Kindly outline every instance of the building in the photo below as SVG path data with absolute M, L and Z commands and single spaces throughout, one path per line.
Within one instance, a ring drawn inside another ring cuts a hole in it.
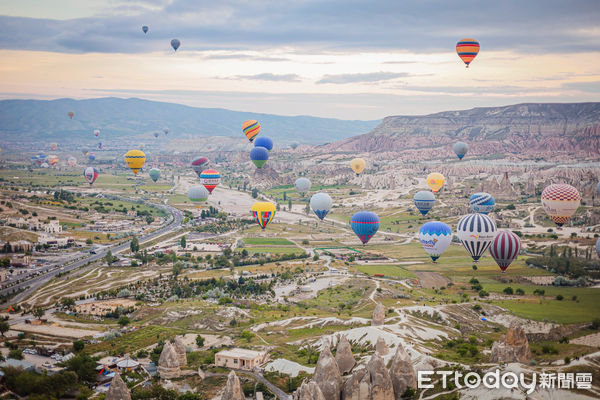
M 45 224 L 44 224 L 43 228 L 46 233 L 58 233 L 62 232 L 62 227 L 59 222 L 58 220 L 52 220 Z
M 74 239 L 70 237 L 54 237 L 45 235 L 41 235 L 43 236 L 38 237 L 38 244 L 44 246 L 42 245 L 46 245 L 52 248 L 66 247 L 70 245 L 74 244 Z
M 129 359 L 124 359 L 120 361 L 116 363 L 116 365 L 119 372 L 128 371 L 132 371 L 138 368 L 140 364 L 137 361 Z
M 268 356 L 266 352 L 261 352 L 247 349 L 237 348 L 232 348 L 234 349 L 224 350 L 215 354 L 215 365 L 218 366 L 235 369 L 240 369 L 251 370 L 254 368 L 259 366 L 265 362 Z

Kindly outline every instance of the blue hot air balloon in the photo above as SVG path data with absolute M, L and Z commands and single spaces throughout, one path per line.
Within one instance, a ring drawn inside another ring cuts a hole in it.
M 380 220 L 378 216 L 374 212 L 366 211 L 361 211 L 356 213 L 351 217 L 350 224 L 355 234 L 356 234 L 363 244 L 366 244 L 376 233 L 380 225 Z
M 88 153 L 88 158 L 90 161 L 94 161 L 96 158 L 95 154 L 93 153 Z
M 459 159 L 462 159 L 467 154 L 468 150 L 468 146 L 466 143 L 462 142 L 458 142 L 454 144 L 454 151 Z
M 261 168 L 265 164 L 269 157 L 269 153 L 267 149 L 264 147 L 254 147 L 250 152 L 250 158 L 257 168 Z
M 420 227 L 418 237 L 420 242 L 424 249 L 429 255 L 434 262 L 441 256 L 450 245 L 452 240 L 452 232 L 450 227 L 445 223 L 438 221 L 430 221 Z
M 272 139 L 268 138 L 269 137 L 260 136 L 254 140 L 254 143 L 255 147 L 263 147 L 267 149 L 268 151 L 272 150 L 274 144 Z
M 435 202 L 435 197 L 433 193 L 429 191 L 418 191 L 413 198 L 413 200 L 415 205 L 422 215 L 426 215 L 432 208 Z
M 176 52 L 180 46 L 181 43 L 180 42 L 178 39 L 172 39 L 171 41 L 171 45 Z
M 472 211 L 476 213 L 487 214 L 493 211 L 495 206 L 495 200 L 493 196 L 487 193 L 483 192 L 479 192 L 474 194 L 470 197 L 469 204 Z
M 142 30 L 145 34 L 147 33 L 149 28 L 147 27 L 149 26 L 144 26 L 146 25 L 142 26 Z

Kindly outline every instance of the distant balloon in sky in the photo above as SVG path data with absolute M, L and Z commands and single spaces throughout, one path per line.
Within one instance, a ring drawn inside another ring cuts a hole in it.
M 155 138 L 158 138 L 160 134 L 157 132 L 156 132 L 153 134 Z
M 271 150 L 272 150 L 274 145 L 273 140 L 267 137 L 262 136 L 258 138 L 254 141 L 255 148 L 256 147 L 263 147 L 270 151 Z
M 75 113 L 71 111 L 69 113 L 68 111 L 68 116 L 69 116 L 71 120 L 75 114 L 73 114 Z
M 430 221 L 421 226 L 418 235 L 419 240 L 422 246 L 434 262 L 443 254 L 450 245 L 452 241 L 452 229 L 446 224 L 439 221 Z
M 220 183 L 221 179 L 220 173 L 216 170 L 212 169 L 208 169 L 201 172 L 200 177 L 201 182 L 210 194 Z
M 146 159 L 146 155 L 140 150 L 129 150 L 125 155 L 125 161 L 127 165 L 132 171 L 136 175 L 145 163 Z
M 351 227 L 363 244 L 366 244 L 377 232 L 379 228 L 380 224 L 380 220 L 376 213 L 368 211 L 361 211 L 354 214 L 351 218 L 350 223 Z
M 51 143 L 50 147 L 52 151 L 56 150 L 57 146 L 57 144 L 55 143 Z
M 93 153 L 88 153 L 88 158 L 90 161 L 94 161 L 96 158 L 95 154 Z
M 457 228 L 457 235 L 463 246 L 469 253 L 474 261 L 477 262 L 481 256 L 487 249 L 495 238 L 497 233 L 494 221 L 484 214 L 469 214 L 464 216 L 459 220 Z
M 262 168 L 267 161 L 269 157 L 269 154 L 267 149 L 263 147 L 254 147 L 250 152 L 250 158 L 257 168 Z
M 507 268 L 519 254 L 521 246 L 521 242 L 518 236 L 512 232 L 507 230 L 501 230 L 497 235 L 489 248 L 490 253 L 502 271 L 503 274 Z
M 167 128 L 166 127 L 163 131 L 165 135 L 168 135 L 169 133 L 169 129 Z
M 142 30 L 145 34 L 147 33 L 149 28 L 147 27 L 149 26 L 144 25 L 143 27 L 142 25 Z
M 193 160 L 191 164 L 192 168 L 196 174 L 200 177 L 205 165 L 209 162 L 208 158 L 204 157 L 198 157 Z
M 350 161 L 350 165 L 352 169 L 357 176 L 364 171 L 364 170 L 366 166 L 366 161 L 362 158 L 355 158 Z
M 311 187 L 311 183 L 310 180 L 304 177 L 301 177 L 296 180 L 294 184 L 296 189 L 299 193 L 303 195 L 309 191 Z
M 247 120 L 242 124 L 242 128 L 243 132 L 247 138 L 250 142 L 253 142 L 256 136 L 260 133 L 261 127 L 260 123 L 259 123 L 255 120 Z
M 203 186 L 191 186 L 188 192 L 188 197 L 192 202 L 197 204 L 197 207 L 200 207 L 199 203 L 205 202 L 208 198 L 209 194 L 208 190 Z
M 435 173 L 430 173 L 427 177 L 427 183 L 431 190 L 435 193 L 436 193 L 440 190 L 443 185 L 445 180 L 444 176 L 440 173 L 434 172 Z
M 98 149 L 103 149 L 104 147 L 104 146 L 103 142 L 98 142 L 97 147 L 98 145 Z
M 313 210 L 320 220 L 323 220 L 327 214 L 328 214 L 332 207 L 332 200 L 328 193 L 320 192 L 315 194 L 311 197 L 310 204 L 311 209 Z
M 71 156 L 69 156 L 67 160 L 67 164 L 72 167 L 75 167 L 77 164 L 77 159 L 75 157 Z
M 160 169 L 156 168 L 152 168 L 151 170 L 150 168 L 149 174 L 150 178 L 155 182 L 160 178 L 161 173 Z
M 180 42 L 178 39 L 172 39 L 171 41 L 171 45 L 174 50 L 177 51 L 180 46 L 181 43 Z
M 272 220 L 276 212 L 276 208 L 274 204 L 270 202 L 257 202 L 252 205 L 251 210 L 252 215 L 260 227 L 264 230 Z
M 559 226 L 561 226 L 569 220 L 572 215 L 576 212 L 580 204 L 581 197 L 577 189 L 570 185 L 566 184 L 553 184 L 546 187 L 542 192 L 541 199 L 543 207 L 549 217 Z
M 99 136 L 100 132 L 100 131 L 101 130 L 98 129 L 94 130 L 94 134 L 97 138 Z
M 415 205 L 422 215 L 426 215 L 432 208 L 435 202 L 435 197 L 433 193 L 429 191 L 419 191 L 413 196 L 413 201 Z
M 462 160 L 465 155 L 467 154 L 468 150 L 468 146 L 466 143 L 462 142 L 456 142 L 453 147 L 454 151 L 459 159 Z
M 495 207 L 495 200 L 493 196 L 488 193 L 483 192 L 479 192 L 474 194 L 470 197 L 469 204 L 472 211 L 476 213 L 488 214 L 488 213 L 493 211 Z
M 98 176 L 98 172 L 96 168 L 92 167 L 86 167 L 84 171 L 84 177 L 90 185 L 90 186 L 94 183 Z
M 298 146 L 299 145 L 298 142 L 292 142 L 290 145 L 290 146 L 294 151 Z
M 85 156 L 87 156 L 88 152 L 88 150 L 82 150 L 82 154 Z
M 480 45 L 478 41 L 474 39 L 468 38 L 466 39 L 462 39 L 457 43 L 456 47 L 456 51 L 458 55 L 466 65 L 467 69 L 468 68 L 473 59 L 476 57 L 480 49 Z

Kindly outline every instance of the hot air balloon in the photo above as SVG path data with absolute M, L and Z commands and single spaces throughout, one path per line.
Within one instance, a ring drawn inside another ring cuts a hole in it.
M 366 166 L 366 161 L 362 158 L 355 158 L 350 161 L 350 166 L 357 176 L 364 171 L 364 170 Z
M 215 187 L 219 185 L 221 181 L 220 173 L 216 170 L 212 169 L 208 169 L 201 172 L 200 177 L 201 182 L 210 194 L 215 188 Z
M 75 157 L 71 156 L 67 158 L 67 164 L 72 167 L 75 167 L 77 164 L 77 159 Z
M 468 146 L 466 143 L 462 142 L 457 142 L 456 144 L 455 142 L 453 149 L 459 159 L 462 160 L 465 155 L 467 154 L 468 150 Z
M 49 165 L 54 166 L 58 163 L 59 159 L 56 155 L 52 155 L 48 157 L 47 161 Z
M 94 130 L 94 134 L 97 138 L 99 136 L 100 132 L 100 131 L 101 130 L 98 129 Z
M 139 145 L 139 147 L 141 150 L 145 149 L 145 143 L 144 145 L 143 143 Z
M 366 211 L 361 211 L 356 213 L 351 217 L 350 224 L 355 234 L 356 234 L 363 244 L 366 244 L 376 233 L 380 225 L 380 220 L 378 216 L 374 212 Z
M 433 172 L 435 173 L 430 173 L 427 177 L 427 183 L 431 190 L 435 193 L 436 193 L 440 190 L 443 185 L 445 180 L 444 176 L 440 173 Z
M 600 258 L 600 238 L 597 239 L 595 250 L 596 248 L 596 252 L 599 258 Z
M 257 202 L 252 205 L 251 210 L 252 215 L 260 227 L 264 230 L 267 226 L 272 220 L 275 214 L 276 208 L 274 204 L 270 202 Z
M 171 41 L 171 45 L 174 50 L 177 51 L 180 46 L 181 43 L 180 42 L 178 39 L 172 39 Z
M 86 167 L 83 174 L 85 178 L 90 185 L 90 186 L 94 183 L 98 176 L 98 171 L 93 167 Z
M 495 207 L 495 200 L 493 196 L 487 193 L 483 192 L 479 192 L 474 194 L 470 197 L 469 204 L 472 211 L 476 213 L 488 214 L 488 213 L 493 211 Z
M 298 146 L 299 145 L 298 142 L 292 142 L 290 145 L 290 146 L 294 151 Z
M 57 144 L 55 143 L 51 143 L 50 147 L 52 151 L 56 150 L 57 146 Z
M 301 177 L 296 180 L 294 184 L 296 189 L 299 193 L 303 195 L 309 191 L 311 187 L 311 183 L 310 180 L 304 177 Z
M 145 163 L 146 159 L 146 155 L 140 150 L 130 150 L 125 154 L 124 158 L 127 165 L 132 171 L 136 175 Z
M 250 158 L 257 168 L 262 168 L 262 167 L 267 161 L 269 157 L 269 154 L 267 149 L 263 147 L 254 147 L 250 152 Z
M 267 137 L 262 136 L 258 138 L 257 138 L 254 143 L 255 147 L 263 147 L 270 151 L 273 149 L 273 144 L 274 146 L 273 140 Z
M 445 223 L 438 221 L 430 221 L 421 226 L 418 235 L 419 240 L 424 249 L 429 255 L 435 264 L 437 260 L 444 252 L 448 248 L 452 241 L 452 232 L 450 227 Z
M 167 135 L 169 134 L 169 129 L 167 128 L 164 129 L 164 134 Z
M 209 162 L 208 158 L 204 157 L 198 157 L 193 160 L 191 164 L 192 168 L 196 173 L 200 178 L 203 170 L 203 167 Z
M 481 256 L 488 248 L 496 236 L 496 226 L 493 220 L 486 215 L 482 214 L 469 214 L 464 216 L 459 220 L 457 228 L 457 235 L 462 244 L 469 253 L 474 261 L 477 262 Z
M 32 164 L 35 164 L 39 165 L 38 160 L 39 162 L 39 157 L 36 155 L 30 157 L 30 160 Z
M 88 150 L 82 150 L 82 154 L 85 156 L 87 156 L 88 152 Z
M 419 191 L 413 196 L 413 201 L 415 205 L 422 215 L 426 215 L 432 208 L 435 202 L 435 197 L 433 193 L 429 191 Z
M 150 168 L 149 175 L 150 177 L 154 182 L 158 182 L 157 181 L 160 177 L 161 172 L 160 169 L 156 168 L 152 168 L 151 170 Z
M 561 226 L 569 220 L 571 216 L 575 213 L 580 204 L 580 195 L 576 188 L 567 184 L 553 184 L 546 187 L 543 191 L 541 197 L 542 204 L 544 209 L 550 218 L 559 226 Z
M 507 230 L 500 230 L 489 248 L 490 253 L 495 260 L 503 273 L 512 262 L 519 254 L 521 246 L 520 238 L 512 232 Z
M 247 120 L 242 124 L 242 128 L 243 132 L 247 138 L 250 142 L 253 142 L 255 138 L 259 133 L 261 128 L 260 123 L 259 123 L 255 120 Z
M 89 161 L 94 161 L 96 158 L 95 154 L 90 152 L 89 154 L 88 152 L 88 157 Z
M 158 138 L 160 134 L 157 132 L 156 132 L 153 134 L 155 138 Z
M 144 26 L 146 25 L 142 26 L 142 30 L 145 34 L 147 33 L 149 28 L 147 27 L 149 26 Z
M 456 46 L 456 51 L 458 55 L 466 65 L 466 68 L 468 68 L 473 59 L 476 57 L 480 49 L 479 42 L 474 39 L 469 38 L 465 39 L 461 39 Z
M 313 210 L 320 220 L 323 220 L 327 214 L 328 214 L 332 207 L 332 200 L 330 196 L 326 193 L 322 192 L 318 192 L 311 197 L 310 204 L 311 209 Z
M 203 186 L 193 186 L 189 189 L 188 194 L 188 198 L 194 203 L 196 203 L 197 207 L 201 207 L 199 203 L 203 203 L 204 202 L 208 199 L 209 193 L 207 189 Z
M 43 168 L 48 168 L 49 166 L 50 165 L 46 162 L 42 162 L 40 166 Z
M 98 149 L 103 149 L 104 145 L 103 142 L 98 142 L 97 147 L 98 145 Z
M 69 116 L 71 120 L 75 114 L 73 114 L 75 113 L 71 111 L 69 113 L 68 111 L 68 116 Z

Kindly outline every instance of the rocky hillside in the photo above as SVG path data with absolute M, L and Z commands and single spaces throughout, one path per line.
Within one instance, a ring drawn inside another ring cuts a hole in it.
M 436 148 L 444 147 L 443 156 L 451 154 L 451 144 L 459 140 L 469 143 L 469 155 L 502 153 L 509 154 L 544 154 L 550 152 L 570 153 L 585 157 L 597 157 L 600 153 L 600 103 L 537 104 L 521 104 L 502 107 L 476 108 L 469 110 L 444 112 L 423 116 L 390 116 L 369 133 L 342 140 L 322 147 L 323 151 L 376 152 L 404 152 L 411 149 L 418 150 L 421 156 Z

